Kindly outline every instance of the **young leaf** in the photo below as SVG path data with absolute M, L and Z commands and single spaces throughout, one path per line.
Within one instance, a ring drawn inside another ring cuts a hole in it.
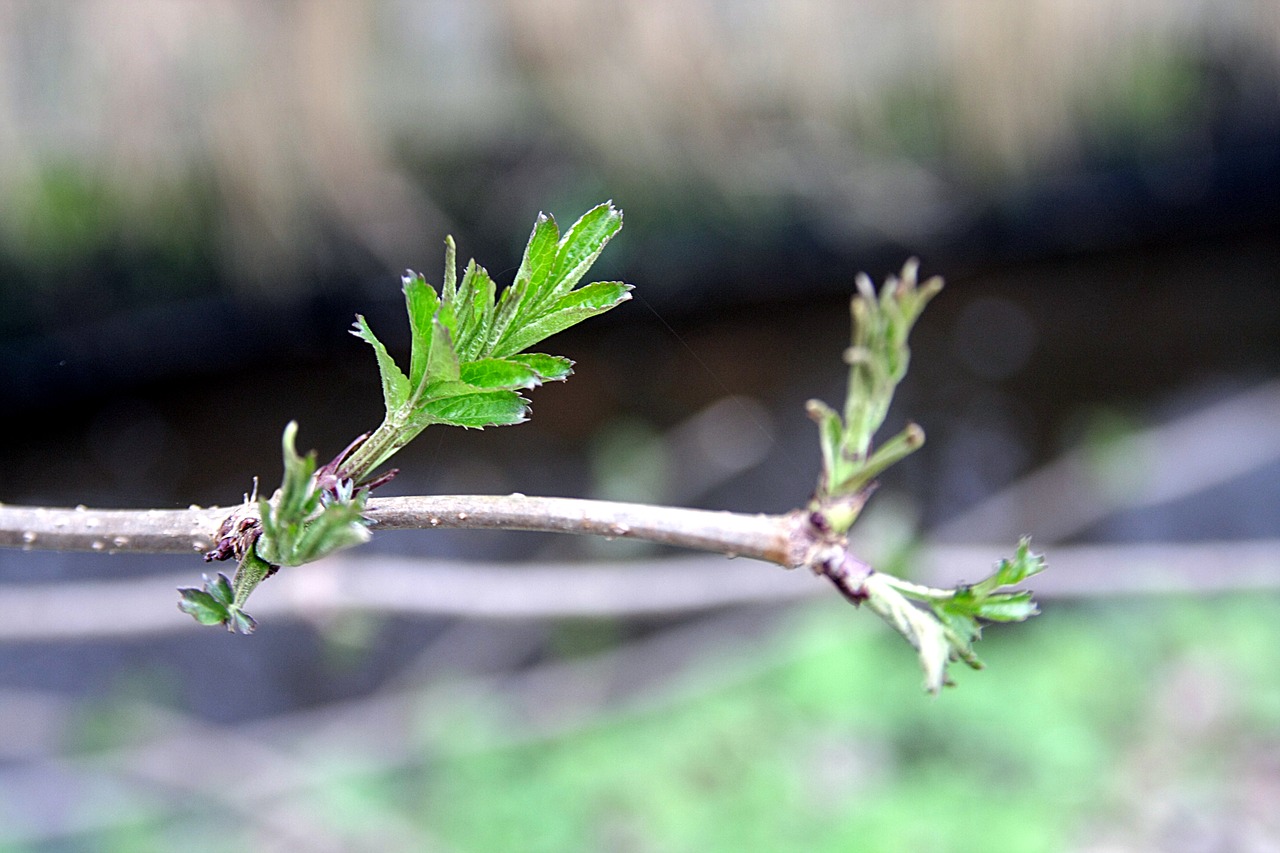
M 982 583 L 991 589 L 1017 584 L 1045 570 L 1045 562 L 1043 556 L 1030 551 L 1030 537 L 1023 537 L 1012 559 L 1002 559 L 992 577 Z
M 431 350 L 425 371 L 425 382 L 431 384 L 458 380 L 460 373 L 459 357 L 454 348 L 451 330 L 454 320 L 451 312 L 447 310 L 447 306 L 442 305 L 430 327 Z M 423 397 L 419 396 L 417 402 L 421 403 Z
M 411 389 L 417 390 L 428 372 L 428 363 L 434 351 L 435 339 L 431 332 L 440 303 L 435 290 L 420 275 L 407 270 L 402 279 L 411 332 L 411 362 L 408 382 Z
M 573 362 L 567 358 L 536 353 L 510 356 L 504 360 L 525 365 L 535 372 L 543 382 L 556 381 L 562 381 L 568 378 L 572 373 Z
M 562 296 L 574 287 L 602 252 L 605 245 L 622 227 L 622 213 L 614 208 L 611 202 L 606 202 L 585 213 L 569 230 L 560 242 L 550 277 L 556 295 Z
M 810 402 L 810 414 L 819 424 L 825 466 L 815 497 L 815 509 L 820 510 L 822 501 L 862 490 L 882 470 L 923 444 L 923 433 L 917 426 L 901 433 L 898 445 L 881 447 L 882 453 L 873 453 L 873 439 L 887 415 L 896 387 L 905 374 L 909 360 L 908 335 L 927 302 L 942 288 L 942 280 L 936 277 L 922 283 L 917 282 L 918 262 L 909 259 L 899 276 L 890 278 L 878 292 L 868 277 L 860 273 L 855 280 L 858 293 L 849 303 L 853 326 L 851 345 L 844 354 L 849 367 L 846 398 L 841 416 L 825 405 Z
M 295 449 L 297 422 L 289 422 L 282 438 L 284 473 L 281 487 L 271 501 L 263 499 L 258 502 L 262 533 L 250 553 L 270 566 L 294 566 L 311 562 L 335 551 L 367 541 L 370 535 L 361 515 L 367 491 L 356 492 L 349 500 L 327 499 L 315 476 L 316 465 L 314 452 L 302 457 Z M 248 586 L 249 591 L 267 575 L 263 574 Z M 242 599 L 238 584 L 236 604 L 244 604 Z M 253 567 L 246 571 L 246 578 L 253 577 Z
M 863 583 L 862 592 L 869 607 L 903 635 L 917 650 L 926 675 L 926 686 L 932 693 L 949 682 L 945 669 L 949 662 L 960 661 L 975 669 L 983 668 L 973 649 L 973 644 L 982 637 L 982 622 L 1009 622 L 1022 621 L 1037 614 L 1038 610 L 1029 591 L 1006 588 L 1044 570 L 1044 557 L 1030 552 L 1029 539 L 1023 538 L 1013 559 L 1001 561 L 993 575 L 976 584 L 961 586 L 951 590 L 920 586 L 883 573 L 873 572 Z
M 215 580 L 205 575 L 203 589 L 186 588 L 180 589 L 179 610 L 190 615 L 203 625 L 225 625 L 229 631 L 249 635 L 256 627 L 255 621 L 236 604 L 231 583 L 224 574 L 218 574 Z
M 556 301 L 549 311 L 529 320 L 527 324 L 508 332 L 500 342 L 492 348 L 492 354 L 500 357 L 516 354 L 541 341 L 588 318 L 604 312 L 630 299 L 631 285 L 620 282 L 596 282 L 567 294 Z
M 622 226 L 622 214 L 607 202 L 585 213 L 556 244 L 554 260 L 548 273 L 542 273 L 550 249 L 550 241 L 557 234 L 554 218 L 540 216 L 530 240 L 530 248 L 526 250 L 526 262 L 521 267 L 527 278 L 518 272 L 516 282 L 501 297 L 491 335 L 489 352 L 495 355 L 515 354 L 568 325 L 533 338 L 521 333 L 544 316 L 564 307 L 558 303 L 569 295 L 607 243 Z M 612 307 L 628 297 L 624 297 L 607 306 Z M 585 315 L 568 324 L 579 322 Z
M 253 590 L 281 565 L 300 565 L 370 538 L 362 513 L 373 471 L 429 425 L 438 423 L 473 428 L 521 423 L 527 417 L 529 402 L 516 391 L 569 377 L 573 362 L 563 357 L 523 352 L 528 346 L 629 299 L 630 285 L 602 281 L 573 289 L 622 223 L 621 214 L 608 202 L 586 212 L 562 239 L 554 218 L 540 213 L 512 285 L 499 296 L 488 273 L 472 260 L 458 283 L 455 246 L 451 238 L 445 240 L 445 270 L 439 294 L 421 275 L 407 270 L 401 281 L 412 335 L 407 377 L 361 315 L 351 332 L 374 348 L 386 408 L 382 424 L 318 471 L 314 452 L 303 457 L 295 451 L 296 423 L 286 426 L 282 441 L 284 472 L 281 486 L 270 500 L 258 500 L 258 517 L 247 527 L 237 528 L 237 545 L 218 545 L 223 558 L 234 553 L 241 561 L 233 581 L 209 582 L 204 590 L 183 589 L 179 607 L 203 622 L 225 624 L 234 630 L 251 631 L 256 623 L 240 608 Z
M 889 583 L 887 576 L 874 572 L 865 580 L 866 604 L 898 632 L 915 648 L 924 676 L 924 686 L 927 691 L 936 694 L 942 687 L 952 683 L 946 671 L 948 663 L 956 657 L 956 645 L 949 639 L 947 630 L 941 621 L 909 601 Z
M 442 288 L 442 301 L 452 301 L 455 297 L 457 289 L 456 276 L 456 246 L 452 236 L 445 236 L 445 255 Z
M 417 414 L 426 423 L 438 423 L 469 428 L 517 424 L 525 421 L 529 402 L 514 392 L 506 391 L 486 391 L 431 400 L 422 406 Z
M 394 411 L 403 406 L 410 393 L 410 382 L 393 360 L 383 344 L 375 336 L 363 316 L 357 315 L 352 334 L 368 342 L 374 349 L 381 378 L 385 406 L 388 411 Z
M 178 606 L 181 611 L 192 616 L 201 624 L 208 625 L 225 624 L 229 614 L 228 608 L 229 602 L 222 602 L 209 588 L 216 583 L 204 575 L 204 589 L 188 588 L 179 588 L 180 598 Z M 225 575 L 218 575 L 221 581 L 229 586 Z
M 536 221 L 519 268 L 511 287 L 512 300 L 535 306 L 545 299 L 552 268 L 556 261 L 559 247 L 559 231 L 554 218 L 541 212 Z
M 994 622 L 1013 622 L 1024 621 L 1039 612 L 1030 591 L 1014 593 L 1000 593 L 989 596 L 978 609 L 976 615 L 983 620 Z
M 823 479 L 819 486 L 819 494 L 832 494 L 837 490 L 826 480 L 840 470 L 838 456 L 840 450 L 843 432 L 843 426 L 838 414 L 821 400 L 808 400 L 806 408 L 810 418 L 818 424 L 820 445 L 823 462 Z
M 214 580 L 210 581 L 207 575 L 203 576 L 206 582 L 206 591 L 220 604 L 229 607 L 234 603 L 234 593 L 230 582 L 224 573 L 219 573 Z
M 466 363 L 461 368 L 459 377 L 462 382 L 479 389 L 488 390 L 512 390 L 533 388 L 540 384 L 544 377 L 532 367 L 513 358 L 502 359 L 488 358 Z
M 442 300 L 453 307 L 457 318 L 459 332 L 455 346 L 461 360 L 466 361 L 480 357 L 487 347 L 489 338 L 494 322 L 496 285 L 484 269 L 472 261 L 468 266 L 461 288 L 456 297 Z
M 256 621 L 250 615 L 238 608 L 234 608 L 229 612 L 228 630 L 234 633 L 239 633 L 245 635 L 252 634 L 256 629 L 257 625 Z

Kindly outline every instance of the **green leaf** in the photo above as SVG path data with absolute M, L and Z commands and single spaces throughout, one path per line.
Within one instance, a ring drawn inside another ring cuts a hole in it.
M 1025 537 L 1021 539 L 1013 559 L 1003 559 L 999 564 L 994 579 L 998 585 L 1015 585 L 1045 570 L 1045 561 L 1043 555 L 1037 554 L 1030 551 L 1030 537 Z
M 468 266 L 462 286 L 455 299 L 444 300 L 452 306 L 457 318 L 458 333 L 456 349 L 460 359 L 465 362 L 480 357 L 487 350 L 489 338 L 495 322 L 495 301 L 496 285 L 486 271 L 472 261 Z
M 614 208 L 611 202 L 606 202 L 585 213 L 561 239 L 550 276 L 555 293 L 562 296 L 577 284 L 601 253 L 605 245 L 622 228 L 622 213 Z
M 181 611 L 190 615 L 198 622 L 203 625 L 215 625 L 222 624 L 228 619 L 229 613 L 227 605 L 218 600 L 214 595 L 207 591 L 210 582 L 206 574 L 205 579 L 206 589 L 186 588 L 179 589 L 180 597 L 178 606 Z
M 319 494 L 312 479 L 316 469 L 316 457 L 313 451 L 302 457 L 296 450 L 295 442 L 298 426 L 296 421 L 290 421 L 285 427 L 282 437 L 282 455 L 284 471 L 279 500 L 279 512 L 284 516 L 303 516 L 313 510 L 319 503 Z
M 445 255 L 442 287 L 443 301 L 452 301 L 455 297 L 457 287 L 456 278 L 457 274 L 456 261 L 456 247 L 452 236 L 445 236 Z
M 970 615 L 949 611 L 944 608 L 935 608 L 935 612 L 946 627 L 954 633 L 963 647 L 971 648 L 971 643 L 981 637 L 981 627 L 978 621 Z
M 447 305 L 441 305 L 436 317 L 431 327 L 432 340 L 430 358 L 426 366 L 425 382 L 431 384 L 458 380 L 460 373 L 460 362 L 453 344 L 451 326 L 455 323 L 452 314 Z
M 975 584 L 958 587 L 950 596 L 936 598 L 928 602 L 939 615 L 1003 622 L 1023 621 L 1039 613 L 1031 592 L 1022 590 L 998 591 L 1004 588 L 1013 586 L 1044 570 L 1044 558 L 1030 552 L 1028 539 L 1023 538 L 1013 559 L 1001 561 L 992 575 Z
M 302 565 L 322 558 L 336 551 L 362 544 L 370 539 L 370 534 L 362 514 L 368 491 L 362 491 L 355 494 L 350 501 L 333 501 L 325 504 L 323 510 L 309 518 L 303 526 L 295 544 L 282 565 Z
M 525 421 L 529 402 L 513 391 L 487 391 L 432 400 L 420 407 L 417 415 L 430 423 L 441 423 L 470 428 L 516 424 Z
M 508 356 L 506 360 L 525 365 L 535 372 L 543 382 L 556 381 L 562 381 L 568 378 L 572 373 L 573 362 L 567 358 L 542 354 L 521 354 L 523 355 Z
M 1004 593 L 992 595 L 978 608 L 977 616 L 985 620 L 995 622 L 1014 622 L 1023 621 L 1039 613 L 1031 592 L 1025 591 L 1014 593 Z
M 621 282 L 596 282 L 568 294 L 557 301 L 551 310 L 518 329 L 514 327 L 493 350 L 493 355 L 499 357 L 514 355 L 556 333 L 572 326 L 588 318 L 604 312 L 631 298 L 630 293 L 632 286 Z
M 511 288 L 512 299 L 526 304 L 532 310 L 545 302 L 552 293 L 556 282 L 551 277 L 560 250 L 558 226 L 554 218 L 544 213 L 539 213 L 520 265 Z
M 409 387 L 415 391 L 421 386 L 424 376 L 429 374 L 429 363 L 435 350 L 434 323 L 440 303 L 435 291 L 420 274 L 408 271 L 403 278 L 403 288 L 409 317 L 411 333 L 411 359 L 409 379 Z
M 943 633 L 949 645 L 951 659 L 964 661 L 970 668 L 979 669 L 983 668 L 983 664 L 973 651 L 973 644 L 981 638 L 981 626 L 976 619 L 964 615 L 949 613 L 934 607 L 934 613 L 943 627 Z
M 428 385 L 424 392 L 424 398 L 427 402 L 441 400 L 447 398 L 471 395 L 485 390 L 459 380 L 444 381 Z M 421 406 L 415 411 L 421 411 Z
M 249 614 L 237 608 L 230 611 L 228 629 L 244 635 L 252 634 L 256 629 L 257 625 L 256 621 Z
M 180 596 L 178 606 L 181 611 L 190 615 L 203 625 L 226 625 L 229 631 L 250 634 L 256 627 L 256 622 L 233 602 L 232 584 L 223 573 L 212 580 L 205 574 L 203 589 L 185 588 L 179 590 Z
M 559 232 L 555 218 L 543 213 L 539 213 L 513 284 L 504 290 L 497 302 L 494 319 L 484 351 L 490 351 L 512 327 L 523 325 L 535 314 L 552 289 L 547 282 L 559 244 Z
M 276 566 L 296 566 L 319 560 L 330 553 L 367 542 L 370 535 L 362 516 L 364 499 L 368 492 L 361 491 L 350 502 L 338 501 L 326 504 L 320 509 L 304 516 L 280 518 L 278 511 L 268 506 L 263 515 L 263 534 L 256 546 L 263 559 Z
M 393 360 L 382 343 L 375 336 L 363 316 L 357 315 L 352 334 L 368 342 L 374 349 L 380 373 L 385 406 L 388 412 L 398 409 L 407 401 L 410 393 L 410 382 Z
M 634 286 L 623 282 L 594 282 L 565 295 L 556 302 L 554 308 L 556 313 L 567 311 L 585 311 L 590 312 L 581 316 L 593 316 L 630 299 L 630 292 Z
M 996 591 L 1004 587 L 1014 586 L 1043 571 L 1045 567 L 1044 556 L 1030 552 L 1030 539 L 1023 537 L 1012 559 L 1001 559 L 992 575 L 976 583 L 963 588 L 963 597 L 958 593 L 952 606 L 961 606 L 962 601 L 970 601 L 974 607 L 993 597 Z M 1012 593 L 1003 593 L 999 595 L 1007 596 Z
M 512 358 L 502 359 L 488 358 L 463 364 L 460 370 L 460 380 L 478 390 L 512 390 L 533 388 L 540 384 L 543 378 L 541 374 L 530 366 Z
M 234 603 L 234 595 L 231 583 L 225 574 L 219 573 L 213 581 L 210 581 L 207 575 L 203 576 L 206 583 L 205 589 L 210 594 L 220 603 L 229 607 Z

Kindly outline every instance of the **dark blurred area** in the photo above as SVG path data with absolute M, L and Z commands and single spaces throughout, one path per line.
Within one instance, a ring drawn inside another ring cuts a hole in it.
M 0 3 L 0 403 L 10 436 L 0 451 L 4 503 L 144 508 L 229 503 L 278 475 L 280 429 L 297 418 L 301 443 L 326 458 L 380 418 L 379 386 L 369 348 L 344 332 L 360 312 L 399 357 L 408 347 L 398 276 L 408 266 L 438 283 L 445 234 L 507 285 L 537 212 L 552 211 L 564 224 L 607 197 L 625 211 L 626 226 L 591 273 L 634 283 L 636 300 L 553 340 L 548 349 L 579 362 L 570 382 L 536 390 L 530 424 L 482 433 L 434 428 L 401 456 L 391 494 L 529 492 L 780 513 L 804 503 L 819 466 L 806 398 L 840 399 L 854 273 L 882 280 L 913 256 L 949 283 L 914 332 L 912 370 L 887 424 L 922 423 L 929 445 L 884 478 L 871 534 L 1010 546 L 1025 532 L 1049 545 L 1280 539 L 1280 470 L 1271 423 L 1219 420 L 1150 458 L 1132 450 L 1149 429 L 1218 405 L 1275 377 L 1280 354 L 1280 10 L 1271 2 L 921 2 L 373 0 L 264 4 L 241 0 Z M 141 639 L 9 642 L 0 651 L 0 695 L 106 704 L 136 688 L 158 707 L 199 720 L 258 725 L 384 696 L 457 674 L 516 679 L 597 651 L 613 653 L 702 625 L 699 617 L 492 625 L 449 619 L 362 616 L 322 624 L 285 620 L 242 642 L 194 630 Z M 630 546 L 523 534 L 444 533 L 380 535 L 369 553 L 544 563 L 663 555 Z M 0 583 L 121 578 L 204 567 L 170 558 L 0 552 Z M 0 842 L 75 850 L 81 824 L 0 812 Z M 1073 453 L 1100 471 L 1098 492 L 1002 492 Z M 30 767 L 0 751 L 0 787 L 13 791 Z M 605 837 L 587 849 L 667 849 Z M 743 616 L 742 623 L 776 625 L 782 605 Z M 425 849 L 393 827 L 391 849 Z M 1197 458 L 1234 473 L 1197 478 Z M 1192 472 L 1167 486 L 1162 471 Z

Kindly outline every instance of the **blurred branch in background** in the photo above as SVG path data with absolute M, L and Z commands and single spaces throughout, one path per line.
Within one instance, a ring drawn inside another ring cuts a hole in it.
M 98 753 L 66 748 L 60 737 L 74 711 L 64 697 L 33 692 L 0 691 L 0 703 L 24 712 L 0 737 L 0 757 L 13 760 L 14 766 L 0 768 L 0 795 L 6 803 L 23 804 L 31 791 L 61 790 L 64 803 L 98 803 L 102 786 L 113 788 L 131 809 L 90 808 L 72 818 L 59 814 L 40 825 L 41 808 L 21 809 L 19 819 L 0 825 L 0 843 L 34 843 L 184 815 L 190 820 L 211 809 L 227 809 L 274 849 L 294 849 L 315 839 L 318 850 L 345 849 L 433 850 L 431 840 L 388 803 L 363 813 L 320 809 L 316 795 L 329 785 L 416 768 L 439 752 L 455 755 L 534 742 L 597 725 L 607 716 L 658 712 L 750 678 L 778 662 L 765 644 L 780 628 L 779 612 L 752 608 L 662 630 L 654 636 L 576 660 L 546 662 L 514 674 L 456 653 L 448 633 L 428 646 L 422 656 L 447 658 L 455 675 L 442 690 L 452 704 L 511 702 L 523 715 L 501 744 L 470 745 L 435 723 L 421 721 L 440 697 L 418 683 L 391 683 L 367 697 L 259 720 L 227 729 L 132 699 L 126 711 L 141 736 Z M 183 772 L 172 756 L 189 752 L 193 744 L 203 744 L 227 758 L 207 773 Z M 672 688 L 671 678 L 698 670 L 707 656 L 736 649 L 733 663 Z M 523 655 L 527 638 L 517 632 L 496 640 L 489 629 L 490 642 L 514 644 L 509 653 Z M 147 796 L 157 787 L 168 792 L 166 797 Z M 654 684 L 669 685 L 655 695 Z
M 1078 775 L 1101 767 L 1125 778 L 1127 760 L 1158 760 L 1163 784 L 1107 821 L 1105 831 L 1134 830 L 1132 809 L 1168 808 L 1186 785 L 1204 792 L 1203 757 L 1258 747 L 1256 723 L 1239 733 L 1242 693 L 1210 648 L 1229 648 L 1236 619 L 1205 615 L 1173 631 L 1168 618 L 1136 629 L 1153 635 L 1115 660 L 1110 631 L 1088 646 L 1097 624 L 1046 632 L 992 697 L 974 690 L 975 704 L 923 707 L 902 703 L 890 680 L 876 680 L 879 670 L 850 669 L 848 657 L 874 651 L 837 611 L 831 633 L 815 635 L 787 609 L 754 607 L 697 620 L 609 650 L 508 671 L 500 650 L 475 653 L 474 636 L 444 633 L 421 653 L 434 677 L 429 684 L 392 678 L 369 697 L 237 724 L 233 730 L 173 714 L 130 695 L 108 710 L 126 724 L 96 749 L 66 734 L 79 710 L 64 696 L 6 690 L 0 702 L 18 713 L 0 734 L 0 801 L 19 810 L 0 829 L 0 842 L 37 844 L 126 828 L 188 838 L 193 824 L 252 834 L 255 849 L 284 849 L 314 833 L 349 848 L 428 849 L 437 832 L 458 831 L 449 815 L 469 805 L 491 821 L 496 802 L 510 810 L 513 792 L 543 784 L 564 791 L 556 766 L 568 761 L 587 792 L 623 781 L 635 798 L 605 800 L 605 815 L 645 804 L 651 788 L 683 790 L 673 776 L 745 748 L 753 762 L 769 761 L 769 772 L 797 774 L 829 792 L 833 779 L 845 786 L 870 786 L 881 798 L 901 784 L 910 803 L 918 798 L 912 747 L 939 729 L 963 741 L 941 766 L 949 767 L 979 741 L 1007 760 L 1026 751 L 1024 774 L 1048 760 L 1034 782 L 1056 815 L 1062 770 Z M 977 738 L 986 718 L 1012 706 L 1035 710 L 1041 725 L 1013 745 Z M 1268 812 L 1269 799 L 1249 796 L 1236 806 L 1215 801 L 1195 814 L 1216 822 Z M 529 811 L 546 808 L 542 797 L 510 818 L 532 827 L 572 825 L 574 810 Z M 196 743 L 228 759 L 175 781 L 173 755 L 188 756 Z M 487 646 L 503 645 L 512 660 L 528 655 L 529 635 L 485 626 Z M 1230 789 L 1242 795 L 1268 792 L 1266 756 Z M 763 832 L 795 808 L 788 797 L 770 803 L 751 828 Z M 1073 661 L 1027 687 L 1026 681 L 1067 644 Z M 637 760 L 638 745 L 688 757 L 674 766 Z M 1089 796 L 1077 823 L 1072 834 L 1098 832 Z M 1136 826 L 1149 834 L 1181 826 L 1176 814 Z M 1154 672 L 1155 694 L 1129 680 L 1142 671 Z M 845 745 L 837 771 L 821 773 L 837 744 Z M 473 787 L 481 803 L 463 803 L 458 785 Z M 719 820 L 720 791 L 702 805 Z M 1254 618 L 1243 637 L 1268 636 Z M 1049 758 L 1055 750 L 1073 755 L 1066 763 Z M 1127 711 L 1120 725 L 1109 721 L 1118 708 Z M 816 696 L 832 696 L 832 706 L 816 706 Z M 1101 691 L 1098 676 L 1118 670 Z M 1095 758 L 1079 765 L 1076 747 Z M 962 798 L 966 819 L 972 819 L 972 801 Z M 888 724 L 907 717 L 905 733 Z M 621 763 L 615 774 L 598 763 Z M 1192 751 L 1189 762 L 1167 762 Z M 1060 842 L 1060 826 L 1045 830 Z
M 141 742 L 102 752 L 82 751 L 25 762 L 29 756 L 54 756 L 67 751 L 50 733 L 68 723 L 75 712 L 66 698 L 32 692 L 0 691 L 0 703 L 23 719 L 42 721 L 13 732 L 0 745 L 0 756 L 14 763 L 0 770 L 0 793 L 9 806 L 21 806 L 19 817 L 0 825 L 0 844 L 40 844 L 133 825 L 182 817 L 190 821 L 206 821 L 211 813 L 234 822 L 255 839 L 257 850 L 309 850 L 338 853 L 367 845 L 389 851 L 428 851 L 437 849 L 422 830 L 397 817 L 392 809 L 381 809 L 375 825 L 352 828 L 303 795 L 333 779 L 334 771 L 320 773 L 299 754 L 297 744 L 257 737 L 243 731 L 226 729 L 142 702 L 130 702 L 129 713 L 148 736 Z M 197 774 L 173 759 L 197 744 L 220 755 Z M 54 789 L 63 805 L 84 804 L 75 816 L 44 811 L 35 800 Z M 374 766 L 341 768 L 343 779 L 387 768 L 381 760 Z
M 260 589 L 254 611 L 257 618 L 326 618 L 348 613 L 497 620 L 606 619 L 680 615 L 754 604 L 778 604 L 830 594 L 809 572 L 783 572 L 753 563 L 728 563 L 722 558 L 701 557 L 575 565 L 455 563 L 426 559 L 339 555 L 310 566 L 283 571 Z M 1259 589 L 1280 589 L 1280 540 L 1056 546 L 1050 550 L 1053 571 L 1034 583 L 1038 600 L 1107 599 L 1129 595 L 1218 594 Z M 172 588 L 191 581 L 187 573 L 125 580 L 0 585 L 0 605 L 8 615 L 0 624 L 0 641 L 17 642 L 125 638 L 183 631 L 199 627 L 173 608 Z M 943 588 L 991 572 L 990 556 L 1000 550 L 999 545 L 922 545 L 907 557 L 914 581 Z
M 1273 381 L 1214 403 L 1162 425 L 1102 437 L 1102 441 L 1083 444 L 941 525 L 931 536 L 940 542 L 965 542 L 1033 529 L 1045 544 L 1073 537 L 1117 512 L 1175 501 L 1256 471 L 1280 459 L 1280 382 Z

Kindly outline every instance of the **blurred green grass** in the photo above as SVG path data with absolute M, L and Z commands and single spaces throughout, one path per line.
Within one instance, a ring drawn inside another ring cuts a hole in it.
M 485 749 L 502 727 L 474 732 L 475 741 L 435 767 L 433 783 L 420 805 L 427 823 L 458 849 L 827 850 L 1047 851 L 1068 849 L 1109 818 L 1120 821 L 1151 763 L 1168 765 L 1161 786 L 1226 786 L 1240 779 L 1229 770 L 1261 742 L 1280 747 L 1280 658 L 1274 627 L 1280 603 L 1264 596 L 1190 601 L 1140 601 L 1055 607 L 1032 625 L 991 631 L 983 649 L 988 671 L 960 674 L 961 686 L 932 701 L 920 693 L 908 652 L 894 636 L 846 612 L 819 608 L 778 640 L 765 670 L 737 685 L 660 712 L 623 717 L 576 734 L 526 746 Z
M 1280 758 L 1280 600 L 1269 594 L 1057 604 L 1028 625 L 991 629 L 980 647 L 989 669 L 957 672 L 959 686 L 933 700 L 923 694 L 910 650 L 875 621 L 844 606 L 823 604 L 797 609 L 763 645 L 717 651 L 629 706 L 559 722 L 499 691 L 431 687 L 418 705 L 415 748 L 397 768 L 379 772 L 336 737 L 315 778 L 334 780 L 299 796 L 342 838 L 376 837 L 386 822 L 411 827 L 450 850 L 862 851 L 1059 851 L 1110 841 L 1111 849 L 1154 849 L 1153 834 L 1190 809 L 1199 820 L 1226 826 L 1275 822 L 1260 811 Z M 137 822 L 92 840 L 92 849 L 163 849 L 199 826 L 199 849 L 250 849 L 254 833 L 224 813 L 187 809 L 183 818 L 143 809 Z

